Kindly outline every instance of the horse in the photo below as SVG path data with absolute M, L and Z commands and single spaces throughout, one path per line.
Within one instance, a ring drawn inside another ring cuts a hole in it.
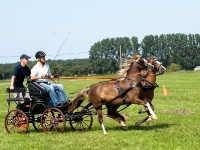
M 163 75 L 166 70 L 166 69 L 163 65 L 162 67 L 162 63 L 158 61 L 155 57 L 150 57 L 147 59 L 153 66 L 154 64 L 154 68 L 151 70 L 146 71 L 146 73 L 141 73 L 141 80 L 143 92 L 142 95 L 143 100 L 147 101 L 150 105 L 153 110 L 154 110 L 154 105 L 153 107 L 152 101 L 154 97 L 154 89 L 159 86 L 156 83 L 156 76 L 159 75 Z M 149 124 L 151 120 L 151 115 L 147 108 L 145 106 L 145 109 L 138 112 L 139 114 L 141 113 L 145 113 L 145 111 L 148 115 L 147 117 L 135 123 L 136 126 L 138 126 L 145 122 L 147 123 L 145 124 Z
M 137 55 L 134 59 L 130 60 L 128 65 L 122 70 L 126 73 L 126 77 L 124 79 L 120 80 L 104 82 L 101 82 L 93 84 L 88 88 L 84 88 L 74 97 L 72 101 L 71 106 L 68 107 L 68 111 L 69 113 L 73 111 L 77 105 L 79 105 L 83 102 L 86 97 L 90 103 L 84 108 L 89 108 L 90 105 L 94 105 L 93 106 L 96 110 L 98 116 L 98 120 L 105 135 L 107 133 L 105 129 L 105 127 L 103 123 L 102 108 L 103 105 L 106 105 L 107 109 L 107 115 L 113 119 L 119 122 L 124 129 L 125 130 L 127 130 L 127 126 L 126 126 L 124 117 L 117 112 L 118 107 L 119 107 L 124 104 L 136 104 L 146 106 L 152 116 L 152 119 L 157 119 L 157 117 L 154 112 L 150 106 L 150 104 L 144 100 L 140 99 L 142 91 L 140 82 L 141 80 L 141 73 L 140 75 L 141 70 L 146 70 L 153 67 L 154 66 L 149 63 L 143 58 Z

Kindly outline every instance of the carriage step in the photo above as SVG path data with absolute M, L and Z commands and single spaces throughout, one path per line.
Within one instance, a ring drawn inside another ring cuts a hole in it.
M 8 97 L 7 102 L 16 101 L 30 101 L 30 98 L 9 98 Z

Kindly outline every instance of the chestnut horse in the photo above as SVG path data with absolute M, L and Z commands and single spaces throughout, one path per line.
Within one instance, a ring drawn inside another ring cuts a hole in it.
M 141 73 L 140 75 L 141 70 L 146 70 L 153 67 L 154 66 L 149 63 L 143 58 L 138 56 L 134 59 L 130 60 L 130 61 L 129 65 L 123 70 L 126 72 L 126 77 L 122 80 L 113 81 L 96 83 L 87 88 L 82 89 L 73 99 L 71 104 L 72 105 L 67 108 L 69 113 L 73 111 L 77 105 L 80 105 L 85 98 L 86 97 L 90 102 L 88 106 L 85 107 L 89 107 L 90 103 L 96 110 L 98 116 L 98 120 L 102 128 L 104 134 L 108 133 L 106 131 L 103 123 L 102 108 L 103 105 L 107 105 L 106 106 L 108 110 L 108 116 L 114 119 L 120 123 L 125 130 L 127 129 L 124 117 L 117 112 L 118 107 L 124 104 L 136 104 L 146 106 L 152 116 L 152 119 L 157 119 L 157 118 L 149 103 L 141 99 L 140 100 L 142 90 L 141 87 Z
M 153 107 L 152 101 L 154 97 L 154 89 L 159 86 L 156 83 L 156 76 L 159 75 L 163 75 L 166 70 L 167 69 L 163 66 L 162 66 L 161 62 L 157 61 L 158 60 L 154 57 L 151 57 L 147 59 L 153 66 L 154 64 L 154 68 L 151 70 L 146 71 L 146 73 L 141 73 L 142 78 L 141 80 L 143 92 L 142 95 L 142 99 L 148 102 L 153 110 L 154 110 L 154 105 Z M 135 123 L 136 126 L 138 126 L 145 122 L 148 124 L 150 123 L 151 119 L 151 115 L 146 106 L 144 110 L 141 110 L 137 113 L 143 113 L 147 112 L 148 116 L 145 118 Z

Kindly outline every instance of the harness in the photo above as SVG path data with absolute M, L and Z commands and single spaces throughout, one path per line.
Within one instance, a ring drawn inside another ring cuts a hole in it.
M 118 93 L 118 95 L 112 99 L 106 102 L 92 108 L 97 108 L 103 106 L 101 105 L 105 105 L 113 101 L 118 98 L 121 98 L 124 105 L 125 103 L 126 105 L 126 107 L 118 111 L 118 112 L 123 110 L 129 106 L 130 106 L 131 102 L 126 100 L 124 96 L 125 96 L 125 94 L 129 92 L 131 90 L 136 87 L 141 87 L 142 90 L 147 89 L 154 89 L 159 86 L 156 84 L 157 83 L 153 84 L 148 81 L 144 79 L 142 80 L 144 80 L 150 84 L 151 85 L 145 86 L 147 85 L 142 85 L 141 82 L 136 81 L 129 77 L 131 77 L 135 75 L 142 74 L 140 73 L 134 73 L 136 74 L 127 75 L 129 76 L 125 77 L 125 80 L 128 82 L 130 86 L 123 91 L 122 90 L 120 87 L 120 80 L 116 80 L 116 82 L 115 82 Z M 137 61 L 136 62 L 143 66 L 147 68 L 148 71 L 149 69 L 149 68 L 145 66 L 141 63 Z M 136 84 L 132 85 L 132 83 L 128 81 L 131 81 L 129 80 L 136 82 Z M 88 107 L 92 104 L 90 102 L 87 107 Z
M 143 85 L 139 82 L 133 85 L 131 84 L 132 83 L 127 80 L 132 80 L 134 79 L 129 78 L 124 78 L 126 79 L 130 85 L 130 86 L 123 91 L 121 89 L 119 83 L 121 82 L 119 80 L 115 81 L 117 82 L 115 83 L 118 91 L 118 95 L 117 98 L 121 98 L 124 105 L 125 104 L 130 104 L 130 102 L 126 101 L 126 98 L 125 100 L 124 95 L 134 88 L 136 87 L 140 87 Z
M 144 85 L 142 84 L 141 86 L 142 90 L 154 89 L 158 87 L 159 87 L 159 85 L 155 83 L 156 84 L 153 84 L 145 79 L 143 77 L 141 80 L 146 82 L 150 84 L 151 85 Z

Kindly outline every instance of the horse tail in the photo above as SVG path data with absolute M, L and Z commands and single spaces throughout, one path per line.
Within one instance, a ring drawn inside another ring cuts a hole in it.
M 69 105 L 68 106 L 67 111 L 68 113 L 72 113 L 75 109 L 79 107 L 84 100 L 88 99 L 88 94 L 89 88 L 87 87 L 82 89 L 75 95 L 75 96 L 71 101 Z

